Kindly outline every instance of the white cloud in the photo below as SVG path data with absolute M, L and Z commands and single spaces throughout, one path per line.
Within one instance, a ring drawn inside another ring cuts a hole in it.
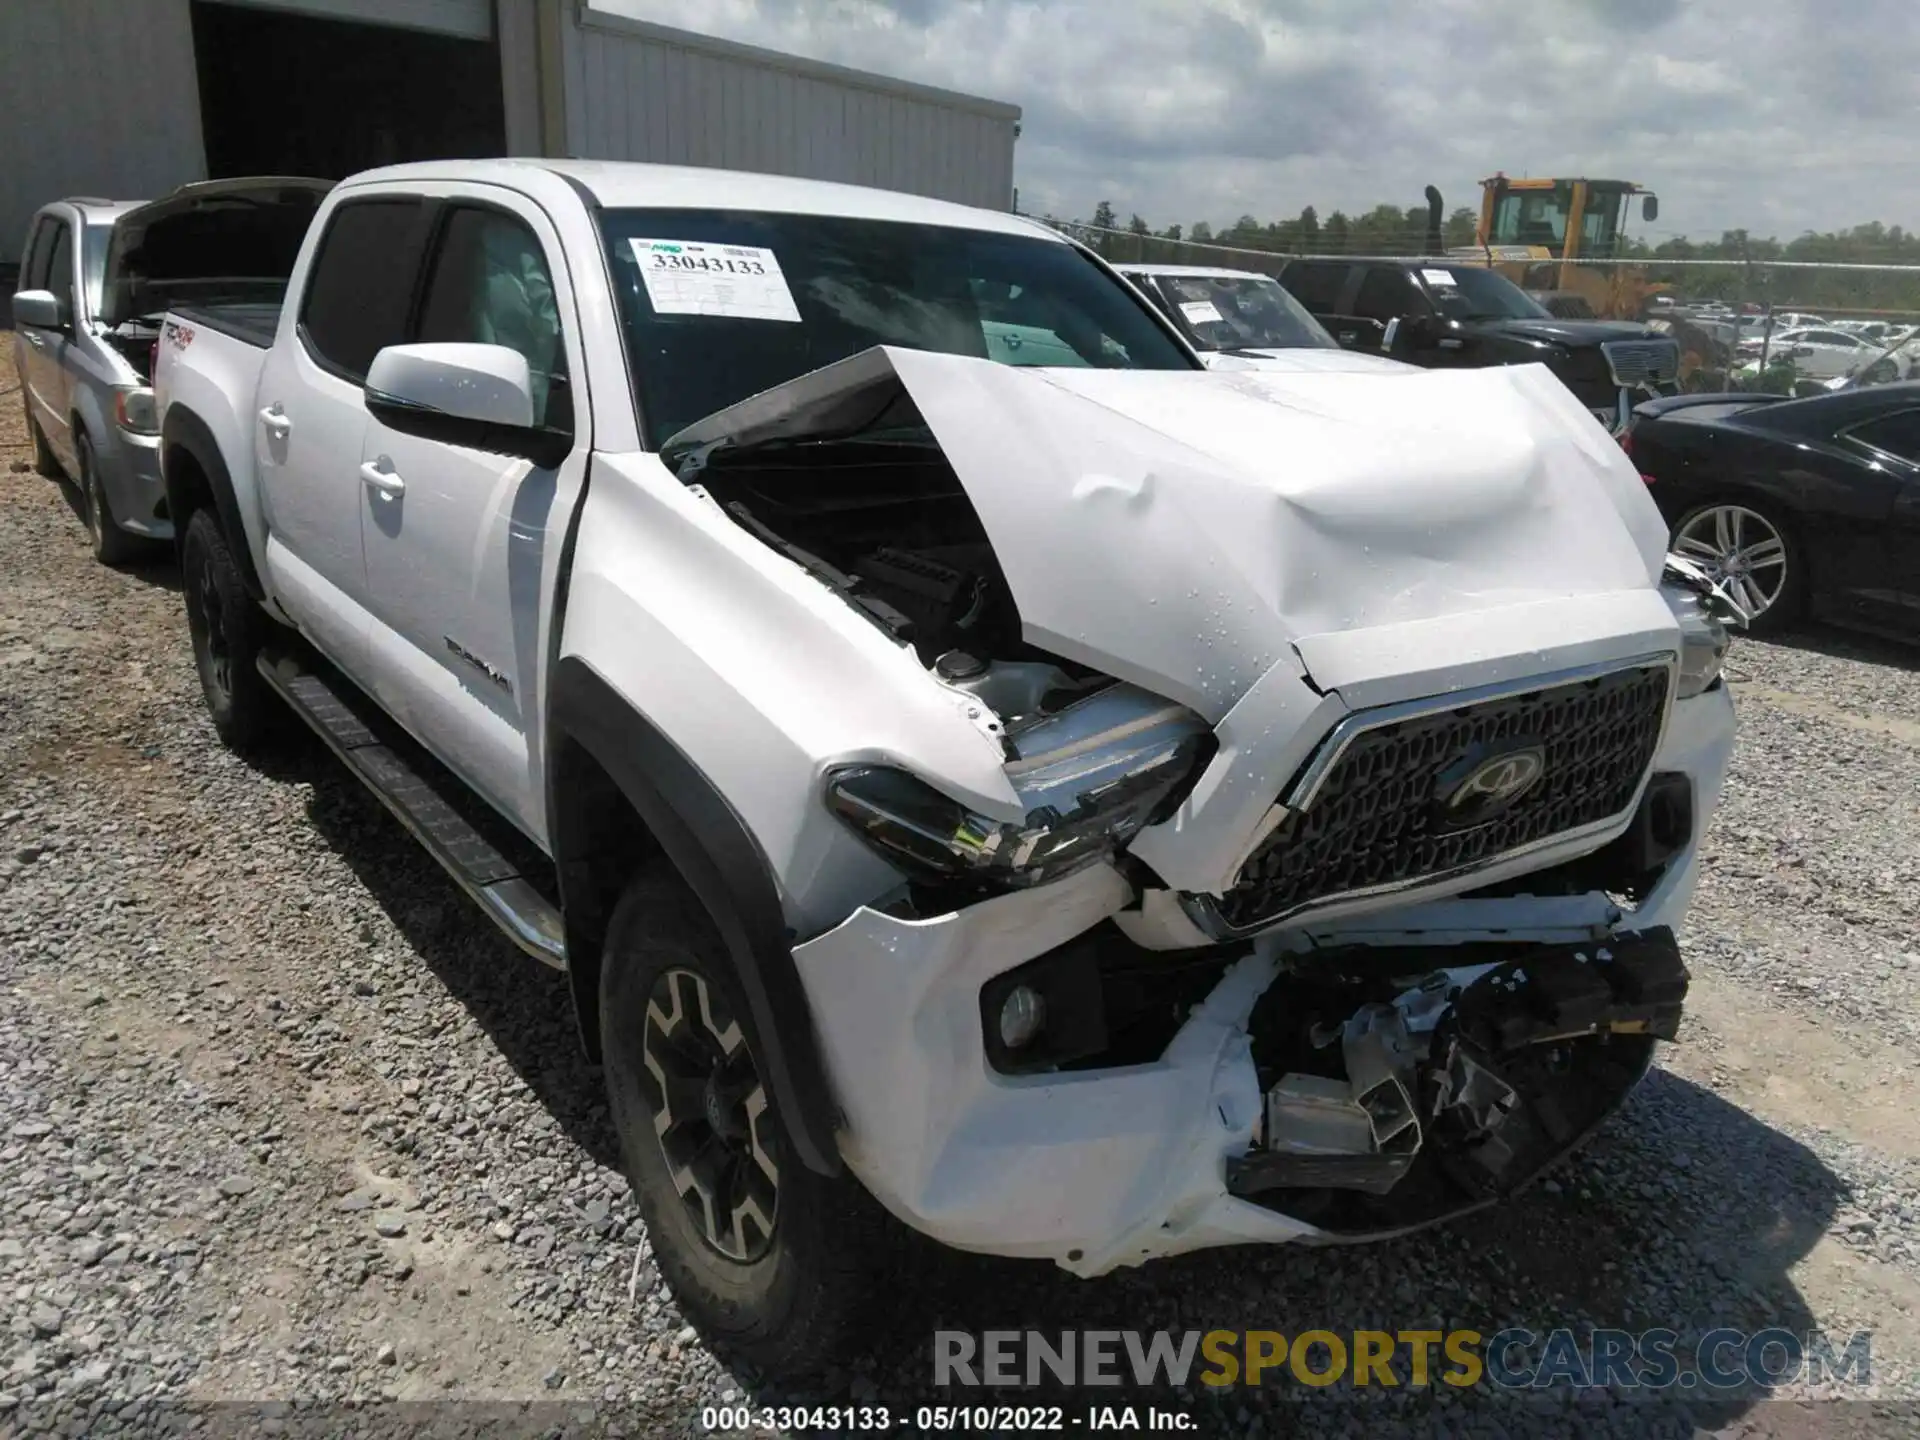
M 1026 112 L 1016 165 L 1023 207 L 1086 217 L 1101 198 L 1156 224 L 1286 218 L 1310 203 L 1320 211 L 1419 204 L 1425 183 L 1438 183 L 1450 206 L 1477 203 L 1477 180 L 1492 171 L 1622 176 L 1661 192 L 1660 232 L 1712 237 L 1731 227 L 1784 236 L 1875 219 L 1920 229 L 1920 23 L 1907 0 L 1500 0 L 706 0 L 694 28 L 733 39 L 1014 102 Z M 689 23 L 677 0 L 594 0 L 597 6 L 676 26 Z

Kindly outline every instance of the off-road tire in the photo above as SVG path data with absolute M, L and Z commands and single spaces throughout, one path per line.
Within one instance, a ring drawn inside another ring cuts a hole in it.
M 100 478 L 91 443 L 84 432 L 75 431 L 75 443 L 78 461 L 76 483 L 94 558 L 103 565 L 118 566 L 136 557 L 143 548 L 139 539 L 121 530 L 112 515 Z
M 224 745 L 239 754 L 254 755 L 266 748 L 279 729 L 285 710 L 255 666 L 272 623 L 248 592 L 213 510 L 195 510 L 187 527 L 181 555 L 182 583 L 195 660 L 209 716 Z
M 678 876 L 664 870 L 643 872 L 625 891 L 609 923 L 600 978 L 600 1025 L 607 1091 L 624 1163 L 656 1262 L 685 1315 L 718 1347 L 735 1353 L 768 1376 L 799 1378 L 816 1374 L 857 1354 L 889 1261 L 903 1250 L 904 1231 L 850 1176 L 821 1177 L 798 1160 L 778 1112 L 769 1109 L 771 1150 L 778 1174 L 771 1236 L 755 1259 L 733 1259 L 717 1250 L 673 1183 L 664 1144 L 657 1136 L 646 1063 L 649 1002 L 659 984 L 691 986 L 691 981 L 662 979 L 676 974 L 700 977 L 717 1013 L 743 1024 L 747 1013 L 726 947 L 705 911 Z

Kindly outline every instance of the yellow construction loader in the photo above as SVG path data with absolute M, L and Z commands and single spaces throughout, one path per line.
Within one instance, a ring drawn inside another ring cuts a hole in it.
M 1628 205 L 1634 196 L 1641 197 L 1641 218 L 1650 223 L 1658 217 L 1658 196 L 1632 181 L 1582 178 L 1517 179 L 1498 173 L 1482 181 L 1483 196 L 1474 247 L 1450 250 L 1450 258 L 1490 265 L 1550 305 L 1556 296 L 1583 303 L 1598 317 L 1634 319 L 1642 317 L 1652 296 L 1668 287 L 1649 284 L 1641 267 L 1572 263 L 1581 260 L 1606 260 L 1620 255 Z

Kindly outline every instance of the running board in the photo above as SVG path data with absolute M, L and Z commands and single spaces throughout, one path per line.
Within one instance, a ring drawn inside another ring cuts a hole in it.
M 499 850 L 372 731 L 326 680 L 289 655 L 262 653 L 256 665 L 265 680 L 406 828 L 494 923 L 521 949 L 546 965 L 566 969 L 563 919 L 559 910 L 541 894 Z

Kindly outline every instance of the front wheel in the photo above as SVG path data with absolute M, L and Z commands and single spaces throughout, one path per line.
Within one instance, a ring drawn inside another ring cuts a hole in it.
M 1750 634 L 1776 634 L 1798 619 L 1804 610 L 1807 592 L 1807 566 L 1790 526 L 1770 510 L 1745 501 L 1719 500 L 1692 508 L 1675 524 L 1673 550 L 1703 566 L 1748 611 Z
M 675 874 L 643 874 L 628 887 L 610 921 L 600 978 L 600 1026 L 610 1106 L 624 1162 L 657 1264 L 686 1315 L 713 1341 L 732 1349 L 768 1375 L 799 1378 L 839 1363 L 860 1339 L 859 1323 L 899 1236 L 898 1227 L 850 1177 L 826 1178 L 809 1171 L 793 1153 L 742 1020 L 745 1011 L 724 942 L 695 898 Z
M 255 667 L 270 622 L 246 588 L 214 512 L 202 508 L 192 514 L 182 545 L 182 582 L 194 656 L 209 716 L 223 743 L 239 754 L 255 753 L 265 745 L 279 719 L 277 699 Z
M 94 557 L 101 564 L 115 566 L 126 563 L 139 552 L 140 542 L 120 528 L 113 518 L 101 481 L 96 460 L 90 442 L 85 434 L 76 432 L 75 440 L 78 462 L 78 483 L 85 521 Z

